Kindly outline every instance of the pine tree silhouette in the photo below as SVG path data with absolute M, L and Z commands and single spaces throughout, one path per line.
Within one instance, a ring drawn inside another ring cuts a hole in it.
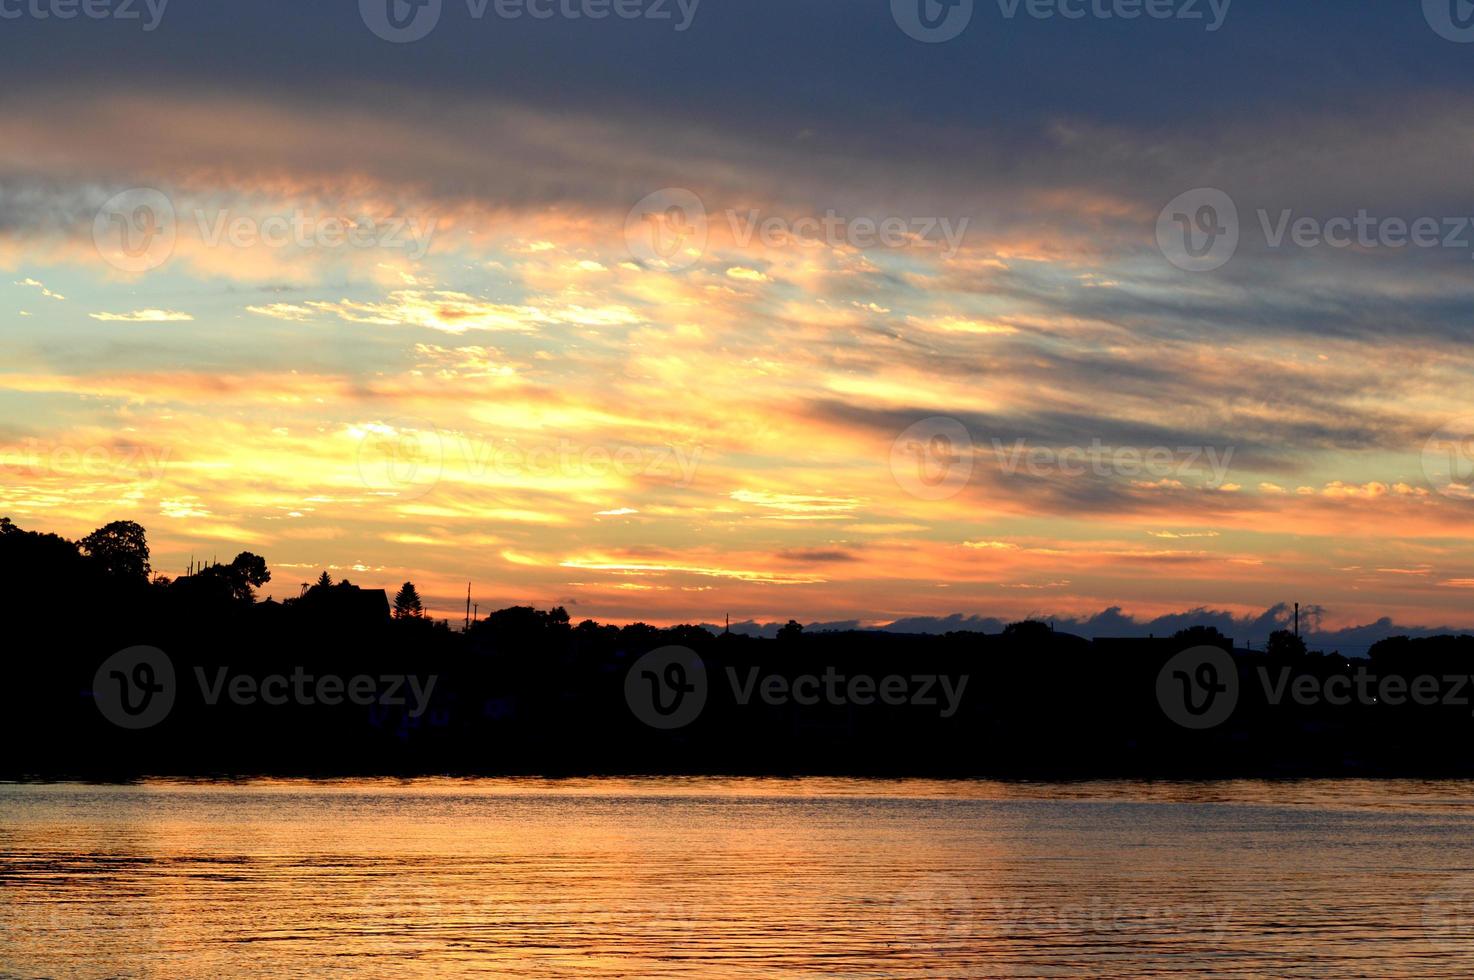
M 394 598 L 394 618 L 400 619 L 423 616 L 423 607 L 421 598 L 412 582 L 405 582 Z

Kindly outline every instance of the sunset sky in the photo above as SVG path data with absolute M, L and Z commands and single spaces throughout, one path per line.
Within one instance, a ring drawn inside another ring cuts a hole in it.
M 77 536 L 113 519 L 147 527 L 156 571 L 177 576 L 193 556 L 265 555 L 279 600 L 324 570 L 374 588 L 414 580 L 436 614 L 459 622 L 468 580 L 483 612 L 514 603 L 565 604 L 576 621 L 853 621 L 874 625 L 912 617 L 1087 617 L 1113 607 L 1141 620 L 1202 608 L 1253 618 L 1281 601 L 1320 606 L 1326 630 L 1368 623 L 1473 627 L 1474 415 L 1474 198 L 1474 47 L 1440 37 L 1418 4 L 1235 3 L 1214 32 L 1199 21 L 1008 17 L 980 0 L 964 33 L 941 44 L 912 40 L 881 0 L 709 0 L 670 19 L 481 19 L 449 0 L 434 31 L 412 44 L 380 40 L 351 3 L 171 1 L 153 31 L 130 19 L 0 19 L 0 510 L 23 527 Z M 1236 204 L 1241 239 L 1231 261 L 1209 272 L 1179 269 L 1158 246 L 1162 208 L 1195 188 L 1218 188 Z M 1283 215 L 1323 222 L 1358 216 L 1438 223 L 1438 245 L 1272 243 Z M 163 199 L 174 214 L 146 253 L 109 251 L 110 209 Z M 376 220 L 372 240 L 341 243 L 343 218 Z M 889 220 L 898 238 L 869 242 L 865 223 Z M 1060 466 L 1075 446 L 1110 465 Z

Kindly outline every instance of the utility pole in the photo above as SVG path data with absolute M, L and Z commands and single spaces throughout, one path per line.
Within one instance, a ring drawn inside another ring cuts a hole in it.
M 471 609 L 472 605 L 471 592 L 471 582 L 468 581 L 464 630 L 468 631 L 471 624 Z
M 1297 601 L 1294 605 L 1294 633 L 1297 638 L 1300 636 L 1299 627 L 1299 604 Z

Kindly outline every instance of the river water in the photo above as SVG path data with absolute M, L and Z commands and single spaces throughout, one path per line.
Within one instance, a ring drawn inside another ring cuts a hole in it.
M 1466 977 L 1474 974 L 1474 783 L 1395 782 L 998 784 L 816 779 L 432 780 L 0 785 L 0 977 L 439 976 L 706 978 L 868 977 Z

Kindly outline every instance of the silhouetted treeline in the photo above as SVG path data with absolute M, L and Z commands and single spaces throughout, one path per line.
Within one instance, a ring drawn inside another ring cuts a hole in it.
M 1235 651 L 1229 639 L 1202 627 L 1171 637 L 1090 641 L 1026 621 L 995 635 L 908 636 L 874 632 L 807 633 L 795 622 L 774 640 L 715 634 L 703 628 L 572 623 L 566 611 L 516 607 L 493 612 L 464 633 L 425 618 L 411 582 L 393 596 L 323 576 L 284 602 L 258 602 L 255 591 L 272 578 L 265 560 L 248 552 L 171 581 L 152 576 L 144 530 L 127 522 L 114 523 L 77 542 L 0 523 L 0 586 L 7 605 L 6 686 L 0 696 L 1 777 L 116 777 L 139 775 L 430 773 L 502 774 L 719 773 L 987 776 L 1030 778 L 1358 775 L 1473 775 L 1474 637 L 1396 638 L 1376 644 L 1367 660 L 1307 652 L 1292 633 L 1277 634 L 1268 652 Z M 99 668 L 119 651 L 142 646 L 162 650 L 173 666 L 176 696 L 167 717 L 145 729 L 119 728 L 98 707 Z M 1227 719 L 1201 730 L 1181 725 L 1163 705 L 1164 692 L 1228 679 L 1168 663 L 1185 649 L 1221 649 L 1237 678 L 1236 704 Z M 375 703 L 297 697 L 272 705 L 261 698 L 260 680 L 268 677 L 374 678 Z M 705 705 L 685 724 L 670 728 L 650 704 L 670 708 L 681 685 L 704 689 Z M 689 649 L 698 661 L 637 667 L 648 652 L 674 646 Z M 1388 676 L 1421 686 L 1423 697 L 1382 698 Z M 394 677 L 418 679 L 424 699 L 416 703 L 402 679 L 396 697 L 379 698 Z M 240 677 L 244 696 L 229 693 Z

